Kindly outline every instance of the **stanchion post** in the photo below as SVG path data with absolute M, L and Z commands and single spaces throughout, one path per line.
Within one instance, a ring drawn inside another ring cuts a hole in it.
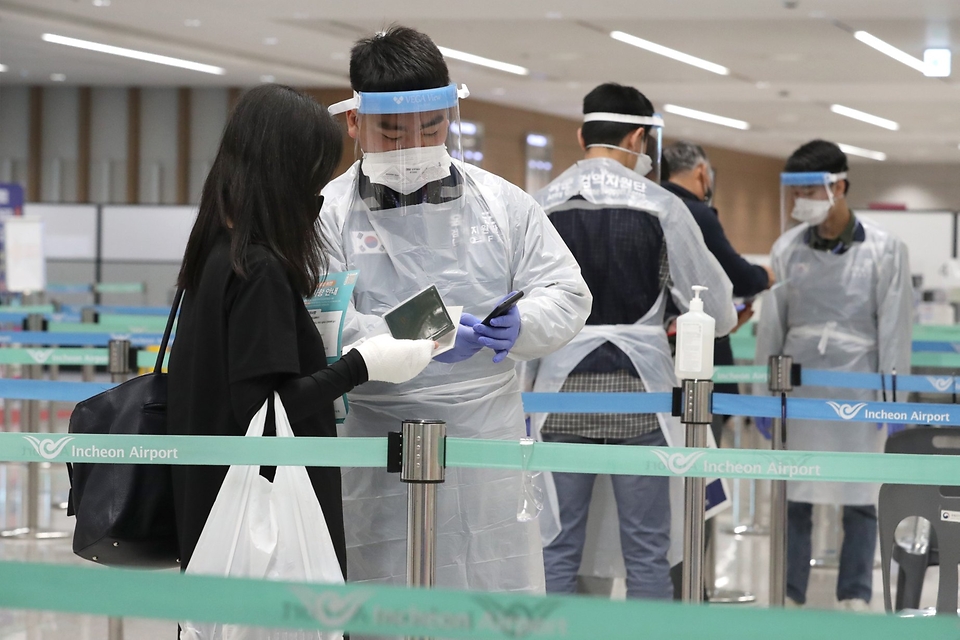
M 770 607 L 781 607 L 785 605 L 786 592 L 787 532 L 787 505 L 786 480 L 771 480 L 770 546 Z M 775 355 L 769 357 L 768 368 L 768 387 L 771 393 L 779 395 L 784 403 L 787 393 L 793 390 L 793 357 L 782 355 Z M 772 424 L 771 445 L 772 451 L 780 451 L 785 448 L 786 428 L 784 411 L 779 418 L 775 418 Z
M 28 493 L 27 508 L 27 533 L 39 532 L 40 463 L 29 463 L 27 473 L 27 489 Z M 30 433 L 38 433 L 40 420 L 40 400 L 27 400 L 22 404 L 21 421 L 21 430 Z M 25 319 L 24 328 L 28 331 L 43 331 L 44 318 L 42 314 L 30 314 Z M 24 367 L 25 378 L 33 380 L 39 379 L 42 374 L 42 366 L 34 364 Z
M 445 480 L 445 446 L 446 422 L 434 420 L 414 420 L 402 422 L 402 454 L 401 481 L 408 484 L 407 537 L 407 586 L 418 587 L 432 587 L 435 583 L 436 559 L 436 503 L 437 485 Z
M 703 575 L 706 485 L 704 477 L 685 477 L 685 492 L 682 588 L 682 601 L 689 603 L 699 603 L 703 602 L 704 584 Z M 681 420 L 686 426 L 686 447 L 705 448 L 708 442 L 708 429 L 712 421 L 712 400 L 713 382 L 709 380 L 683 380 L 681 387 Z
M 86 324 L 95 324 L 98 320 L 98 315 L 96 309 L 93 307 L 83 307 L 81 310 L 81 323 Z M 81 370 L 82 372 L 82 380 L 85 382 L 93 382 L 95 375 L 95 369 L 94 365 L 83 365 Z
M 115 383 L 119 383 L 123 382 L 129 378 L 131 371 L 131 342 L 128 340 L 110 340 L 108 343 L 108 371 L 111 377 L 111 381 Z
M 123 382 L 129 378 L 131 371 L 131 344 L 129 340 L 109 340 L 108 345 L 108 370 L 112 382 L 119 383 Z M 123 640 L 124 634 L 123 617 L 109 617 L 108 622 L 108 640 Z

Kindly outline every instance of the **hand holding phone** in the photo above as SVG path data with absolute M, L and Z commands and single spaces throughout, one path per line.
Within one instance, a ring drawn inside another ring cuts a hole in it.
M 491 326 L 490 321 L 494 318 L 500 317 L 508 313 L 510 310 L 524 295 L 524 291 L 517 291 L 512 293 L 500 302 L 488 315 L 481 323 L 487 326 Z
M 506 358 L 519 336 L 521 325 L 521 316 L 515 303 L 523 297 L 523 291 L 512 293 L 500 302 L 484 321 L 474 326 L 473 329 L 479 337 L 479 341 L 482 345 L 495 351 L 494 363 L 502 362 Z

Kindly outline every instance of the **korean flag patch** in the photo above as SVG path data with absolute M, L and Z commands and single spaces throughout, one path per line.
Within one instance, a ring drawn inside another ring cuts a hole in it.
M 353 250 L 355 254 L 379 254 L 386 253 L 382 243 L 374 231 L 365 232 L 361 231 L 353 234 Z

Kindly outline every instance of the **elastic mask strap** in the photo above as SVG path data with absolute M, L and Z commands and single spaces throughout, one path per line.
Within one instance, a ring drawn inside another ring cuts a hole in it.
M 597 144 L 586 145 L 587 149 L 596 147 L 600 147 L 612 149 L 622 151 L 639 157 L 644 154 L 640 152 L 636 152 L 623 147 L 618 146 L 610 144 L 597 143 Z

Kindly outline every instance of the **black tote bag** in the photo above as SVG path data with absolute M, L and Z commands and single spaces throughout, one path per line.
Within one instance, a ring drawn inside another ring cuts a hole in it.
M 81 557 L 107 566 L 146 568 L 173 568 L 180 564 L 175 520 L 171 473 L 168 465 L 135 464 L 76 463 L 68 466 L 71 485 L 68 514 L 77 516 L 72 551 Z M 133 379 L 79 403 L 70 416 L 69 432 L 76 434 L 101 434 L 166 435 L 167 377 L 162 371 L 162 364 L 183 292 L 179 288 L 170 312 L 153 372 Z

